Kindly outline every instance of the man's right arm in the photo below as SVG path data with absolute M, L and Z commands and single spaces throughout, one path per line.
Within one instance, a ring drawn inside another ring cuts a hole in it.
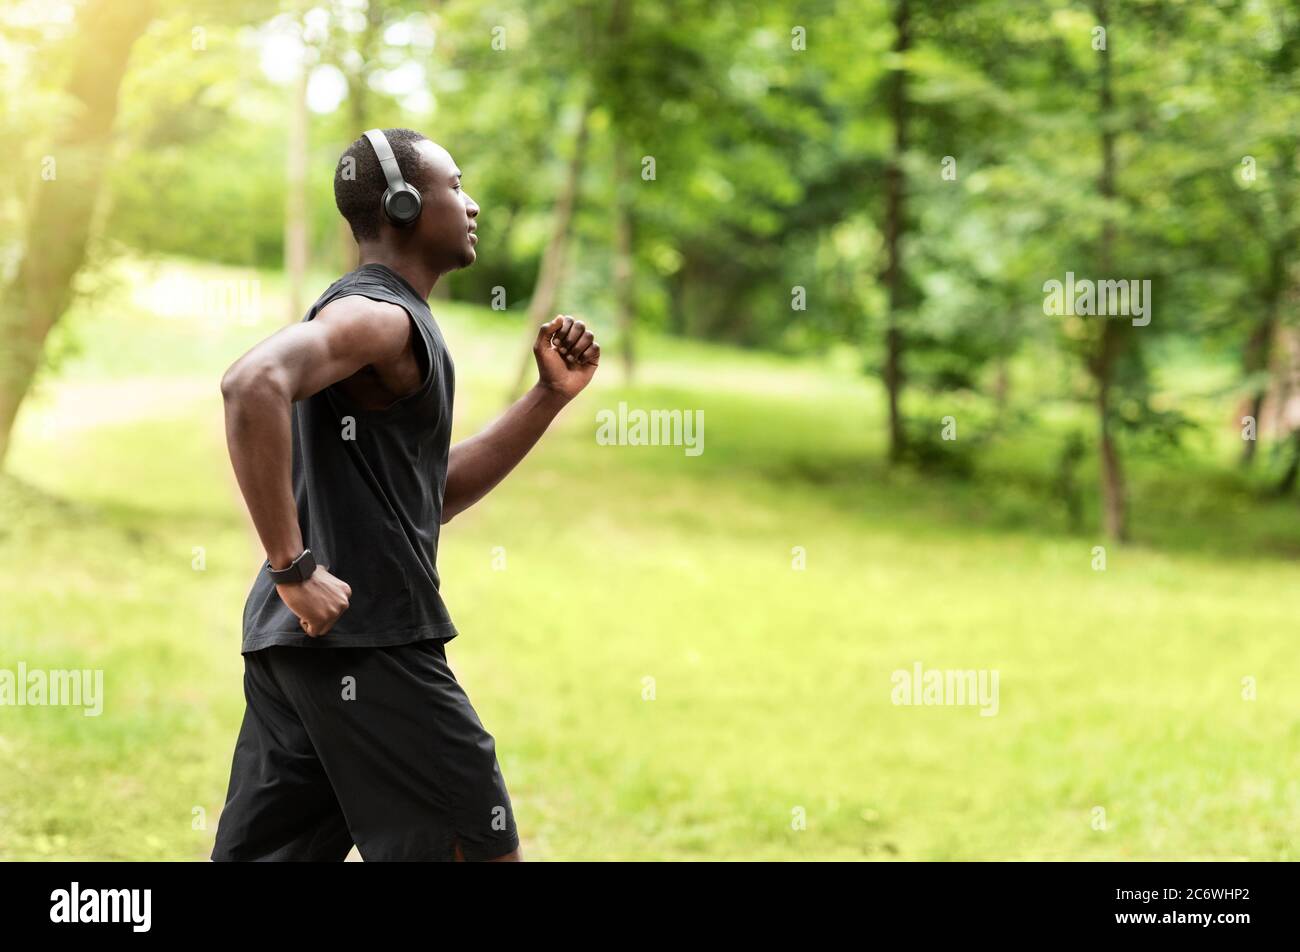
M 329 303 L 313 320 L 292 325 L 261 342 L 232 365 L 222 379 L 227 441 L 235 476 L 272 568 L 286 568 L 304 549 L 292 487 L 291 405 L 369 366 L 396 360 L 411 346 L 410 318 L 402 307 L 350 295 Z M 352 589 L 321 566 L 305 582 L 277 585 L 277 591 L 307 634 L 316 637 L 326 634 L 347 607 Z

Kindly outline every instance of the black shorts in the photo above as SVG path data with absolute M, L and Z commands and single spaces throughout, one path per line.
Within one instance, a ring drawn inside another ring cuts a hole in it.
M 229 788 L 211 857 L 215 861 L 343 861 L 354 843 L 366 861 L 453 860 L 457 844 L 466 860 L 492 859 L 514 851 L 519 842 L 509 796 L 495 754 L 495 745 L 448 666 L 442 640 L 428 639 L 394 647 L 312 649 L 274 645 L 244 654 L 246 710 L 234 753 Z

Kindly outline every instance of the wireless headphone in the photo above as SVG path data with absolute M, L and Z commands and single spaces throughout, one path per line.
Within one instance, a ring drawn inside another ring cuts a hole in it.
M 405 181 L 391 147 L 383 131 L 379 129 L 371 129 L 364 133 L 376 153 L 388 184 L 381 203 L 384 212 L 389 221 L 400 227 L 408 226 L 418 219 L 422 205 L 420 193 Z

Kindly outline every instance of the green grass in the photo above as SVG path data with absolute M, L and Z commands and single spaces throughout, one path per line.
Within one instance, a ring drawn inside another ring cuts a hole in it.
M 957 441 L 952 451 L 976 453 L 976 478 L 964 480 L 884 467 L 879 391 L 838 362 L 787 359 L 654 338 L 634 387 L 623 387 L 613 360 L 522 467 L 487 500 L 446 527 L 440 559 L 446 597 L 461 632 L 448 655 L 493 734 L 530 858 L 1163 859 L 1293 859 L 1300 830 L 1300 724 L 1294 712 L 1297 525 L 1294 500 L 1266 500 L 1228 465 L 1229 442 L 1174 459 L 1131 459 L 1136 545 L 1108 550 L 1106 571 L 1092 570 L 1092 533 L 1071 534 L 1050 483 L 1061 431 L 1049 423 Z M 0 501 L 0 666 L 103 668 L 108 699 L 99 718 L 65 708 L 0 708 L 0 857 L 205 858 L 211 847 L 242 709 L 239 612 L 260 556 L 224 457 L 217 378 L 284 311 L 277 277 L 261 274 L 266 321 L 245 325 L 157 317 L 119 295 L 70 315 L 68 341 L 78 345 L 24 411 Z M 459 306 L 435 308 L 458 362 L 458 437 L 496 415 L 522 345 L 521 319 Z M 634 406 L 705 410 L 705 452 L 595 445 L 595 412 L 623 400 Z M 890 673 L 919 661 L 929 668 L 998 669 L 1000 713 L 982 718 L 974 708 L 892 705 Z M 913 414 L 938 421 L 943 405 L 913 403 Z M 1242 700 L 1244 677 L 1256 678 L 1258 699 Z M 1093 808 L 1104 807 L 1108 829 L 1093 830 Z M 806 570 L 792 570 L 793 547 L 806 551 Z M 194 547 L 205 549 L 206 570 L 191 568 Z M 794 809 L 806 811 L 806 830 L 791 829 Z M 506 569 L 493 569 L 495 547 L 505 547 Z

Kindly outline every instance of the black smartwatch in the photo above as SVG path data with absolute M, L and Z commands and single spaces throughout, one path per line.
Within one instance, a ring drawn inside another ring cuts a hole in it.
M 275 584 L 291 584 L 306 581 L 315 571 L 316 563 L 310 549 L 306 549 L 286 568 L 279 570 L 273 569 L 268 561 L 265 568 L 269 576 Z

